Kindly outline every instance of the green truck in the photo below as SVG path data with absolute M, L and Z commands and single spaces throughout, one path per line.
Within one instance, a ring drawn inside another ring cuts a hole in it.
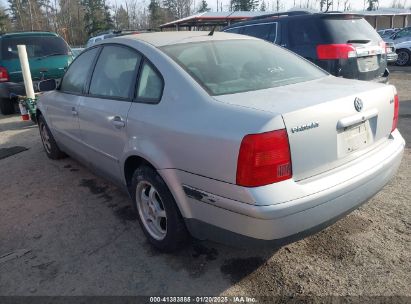
M 37 83 L 41 80 L 48 79 L 58 79 L 62 77 L 73 58 L 70 48 L 63 38 L 52 32 L 15 32 L 11 33 L 0 34 L 0 112 L 5 115 L 14 113 L 15 109 L 14 105 L 18 95 L 25 95 L 25 90 L 21 68 L 17 49 L 17 45 L 26 45 L 32 79 L 36 92 Z

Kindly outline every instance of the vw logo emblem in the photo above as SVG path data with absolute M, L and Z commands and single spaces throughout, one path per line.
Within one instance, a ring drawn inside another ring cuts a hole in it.
M 357 97 L 358 98 L 355 98 L 354 102 L 354 106 L 357 111 L 360 112 L 362 111 L 363 107 L 363 103 L 361 99 Z

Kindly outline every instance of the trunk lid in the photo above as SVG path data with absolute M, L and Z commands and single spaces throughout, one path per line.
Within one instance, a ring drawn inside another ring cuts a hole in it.
M 355 159 L 382 144 L 388 137 L 391 131 L 394 109 L 393 101 L 394 97 L 394 87 L 373 83 L 329 77 L 307 82 L 263 90 L 215 97 L 218 101 L 270 112 L 281 115 L 288 133 L 291 153 L 293 177 L 296 181 L 305 179 L 345 164 Z M 265 131 L 256 129 L 256 133 Z M 362 103 L 362 109 L 358 108 Z

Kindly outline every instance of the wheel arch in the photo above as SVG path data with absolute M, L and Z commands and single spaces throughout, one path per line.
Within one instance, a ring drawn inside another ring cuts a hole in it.
M 134 172 L 139 166 L 145 165 L 150 167 L 156 171 L 163 180 L 171 193 L 175 201 L 180 213 L 184 218 L 191 217 L 191 211 L 181 183 L 176 173 L 176 169 L 169 169 L 159 170 L 155 164 L 147 157 L 140 155 L 132 154 L 128 155 L 124 162 L 123 167 L 123 174 L 127 189 L 130 196 L 131 196 L 131 183 Z

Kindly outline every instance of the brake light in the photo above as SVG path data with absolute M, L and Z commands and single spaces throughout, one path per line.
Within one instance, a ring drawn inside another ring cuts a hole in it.
M 285 129 L 258 134 L 250 134 L 245 136 L 242 141 L 239 152 L 237 167 L 236 183 L 241 186 L 250 187 L 262 186 L 285 180 L 292 177 L 291 157 L 287 133 Z
M 392 127 L 391 133 L 392 132 L 397 128 L 398 121 L 399 109 L 399 98 L 397 94 L 395 94 L 394 99 L 394 111 Z
M 317 45 L 317 55 L 318 59 L 322 60 L 337 59 L 345 59 L 352 58 L 357 56 L 356 51 L 356 50 L 353 45 L 349 44 L 325 44 L 323 45 Z
M 387 44 L 383 41 L 380 41 L 379 45 L 382 49 L 384 53 L 388 53 L 389 46 L 388 48 Z
M 0 82 L 8 82 L 10 80 L 8 72 L 6 68 L 4 67 L 0 67 Z

